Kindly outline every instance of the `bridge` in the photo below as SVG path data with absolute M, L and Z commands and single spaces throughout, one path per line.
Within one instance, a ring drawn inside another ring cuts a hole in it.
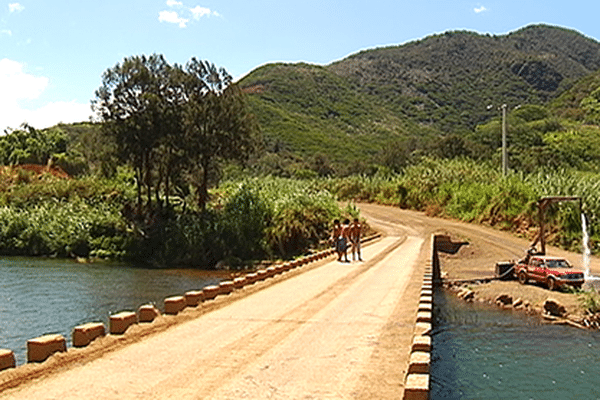
M 99 339 L 86 349 L 57 354 L 41 365 L 26 365 L 9 372 L 0 372 L 0 388 L 3 399 L 241 399 L 342 399 L 396 399 L 404 397 L 415 334 L 420 336 L 416 323 L 419 315 L 423 282 L 431 267 L 433 234 L 455 229 L 466 235 L 478 235 L 492 243 L 504 234 L 468 225 L 425 217 L 421 214 L 383 206 L 361 205 L 362 214 L 383 236 L 362 249 L 364 262 L 341 263 L 331 256 L 203 303 L 199 307 L 185 310 L 175 317 L 163 317 L 149 327 L 135 326 L 122 335 Z M 415 398 L 426 398 L 426 393 L 416 392 Z

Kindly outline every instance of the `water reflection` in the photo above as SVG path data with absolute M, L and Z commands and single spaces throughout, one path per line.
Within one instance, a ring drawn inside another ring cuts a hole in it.
M 223 277 L 223 273 L 211 273 L 189 270 L 164 270 L 133 268 L 117 264 L 77 264 L 68 260 L 13 258 L 0 259 L 0 348 L 8 348 L 15 352 L 19 365 L 26 361 L 26 340 L 49 333 L 59 333 L 65 336 L 70 344 L 72 328 L 82 323 L 96 321 L 104 322 L 107 326 L 110 313 L 126 310 L 136 310 L 140 305 L 151 302 L 161 308 L 163 299 L 172 295 L 180 295 L 189 290 L 199 289 L 206 285 L 219 282 Z
M 431 399 L 438 399 L 596 399 L 600 398 L 600 388 L 596 383 L 600 370 L 600 333 L 580 330 L 569 327 L 542 324 L 538 317 L 530 317 L 517 312 L 498 309 L 484 305 L 465 303 L 440 290 L 435 296 L 435 327 L 433 336 Z

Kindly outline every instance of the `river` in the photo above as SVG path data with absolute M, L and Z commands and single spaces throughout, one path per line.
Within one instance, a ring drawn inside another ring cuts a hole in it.
M 141 304 L 154 303 L 158 308 L 162 308 L 164 298 L 175 295 L 181 295 L 189 290 L 200 289 L 209 284 L 217 283 L 227 275 L 222 272 L 211 272 L 181 269 L 160 269 L 138 268 L 116 263 L 79 264 L 69 260 L 18 258 L 1 258 L 0 263 L 0 348 L 14 350 L 18 365 L 26 362 L 26 343 L 28 339 L 51 333 L 59 333 L 67 338 L 67 342 L 71 343 L 71 332 L 75 326 L 88 322 L 104 322 L 107 327 L 110 314 L 125 310 L 135 311 Z
M 600 387 L 597 383 L 600 375 L 600 332 L 581 330 L 572 327 L 543 324 L 538 316 L 529 316 L 516 311 L 498 309 L 487 305 L 467 303 L 440 289 L 435 294 L 433 345 L 431 373 L 431 399 L 600 399 Z

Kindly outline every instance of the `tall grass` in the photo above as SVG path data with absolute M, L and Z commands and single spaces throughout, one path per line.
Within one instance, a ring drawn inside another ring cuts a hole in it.
M 377 174 L 373 176 L 353 176 L 345 178 L 334 178 L 321 181 L 321 185 L 337 195 L 339 199 L 373 202 L 423 211 L 431 215 L 453 218 L 469 222 L 484 223 L 531 237 L 538 231 L 538 216 L 537 201 L 544 196 L 579 196 L 583 198 L 583 209 L 589 222 L 592 251 L 598 252 L 600 240 L 600 174 L 567 170 L 541 171 L 532 174 L 514 173 L 504 177 L 497 168 L 466 159 L 443 160 L 424 159 L 417 164 L 408 167 L 400 174 Z M 566 202 L 552 205 L 546 215 L 549 231 L 548 242 L 572 250 L 581 250 L 581 221 L 577 204 Z

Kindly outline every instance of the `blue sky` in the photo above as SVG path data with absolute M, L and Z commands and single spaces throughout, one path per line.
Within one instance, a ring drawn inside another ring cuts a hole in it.
M 574 29 L 596 40 L 600 40 L 599 3 L 587 0 L 555 1 L 503 0 L 421 0 L 403 1 L 381 0 L 357 1 L 310 0 L 300 1 L 272 0 L 72 0 L 0 0 L 0 133 L 8 126 L 16 128 L 25 121 L 39 129 L 61 122 L 86 121 L 91 114 L 90 102 L 101 83 L 102 73 L 127 56 L 156 53 L 164 54 L 169 62 L 184 64 L 193 56 L 215 63 L 235 77 L 240 77 L 262 64 L 278 61 L 327 64 L 364 49 L 404 43 L 449 30 L 469 30 L 483 33 L 504 34 L 534 23 L 545 23 Z

